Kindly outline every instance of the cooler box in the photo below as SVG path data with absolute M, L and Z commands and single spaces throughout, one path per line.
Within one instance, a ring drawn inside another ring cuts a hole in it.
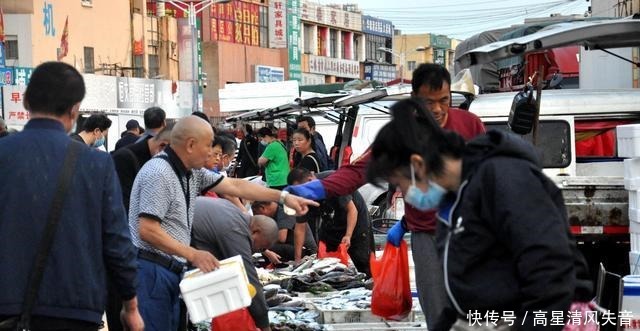
M 207 320 L 208 321 L 220 315 L 249 306 L 251 303 L 251 298 L 248 287 L 249 283 L 241 256 L 239 255 L 220 261 L 221 268 L 205 274 L 198 269 L 185 273 L 183 279 L 180 283 L 180 288 L 182 296 L 187 308 L 191 322 L 196 323 Z
M 626 190 L 633 191 L 640 191 L 640 158 L 634 158 L 632 159 L 624 159 L 624 185 Z
M 631 317 L 631 321 L 630 326 L 625 326 L 621 329 L 628 330 L 638 329 L 632 326 L 637 325 L 636 321 L 640 319 L 640 275 L 630 275 L 622 278 L 623 282 L 622 300 L 622 304 L 620 310 L 622 312 L 630 312 Z
M 618 157 L 632 158 L 640 157 L 640 125 L 636 124 L 631 124 L 627 125 L 620 125 L 616 127 L 617 145 Z

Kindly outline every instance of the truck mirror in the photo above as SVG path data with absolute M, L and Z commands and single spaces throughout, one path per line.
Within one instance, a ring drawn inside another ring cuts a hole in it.
M 514 97 L 508 119 L 508 128 L 515 133 L 522 135 L 526 135 L 532 131 L 536 117 L 537 110 L 536 107 L 536 101 L 533 93 L 534 91 L 532 86 L 528 85 L 523 90 L 517 93 Z
M 548 88 L 550 89 L 554 89 L 559 87 L 563 79 L 563 75 L 560 73 L 557 72 L 553 74 L 548 82 Z

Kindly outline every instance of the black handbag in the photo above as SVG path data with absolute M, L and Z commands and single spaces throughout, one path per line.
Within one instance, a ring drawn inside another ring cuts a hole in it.
M 0 322 L 0 330 L 15 330 L 26 331 L 30 330 L 31 316 L 41 282 L 46 263 L 53 241 L 55 231 L 61 215 L 64 199 L 67 193 L 75 167 L 77 157 L 82 146 L 80 142 L 71 140 L 68 146 L 52 202 L 43 236 L 40 242 L 32 270 L 29 277 L 22 308 L 21 315 Z

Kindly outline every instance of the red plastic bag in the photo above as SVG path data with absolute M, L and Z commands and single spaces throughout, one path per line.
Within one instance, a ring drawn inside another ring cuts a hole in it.
M 211 329 L 214 331 L 257 331 L 258 329 L 256 326 L 254 321 L 247 308 L 242 308 L 217 317 L 213 318 L 211 324 Z
M 370 264 L 374 285 L 372 293 L 371 306 L 372 313 L 383 318 L 393 320 L 401 320 L 408 316 L 412 307 L 412 299 L 410 289 L 407 244 L 403 239 L 398 248 L 387 242 L 381 259 L 376 259 L 373 253 L 370 258 Z
M 349 257 L 346 246 L 345 244 L 340 244 L 337 251 L 329 252 L 326 249 L 326 245 L 324 241 L 319 241 L 317 256 L 320 259 L 330 257 L 339 258 L 341 263 L 348 266 L 350 257 Z

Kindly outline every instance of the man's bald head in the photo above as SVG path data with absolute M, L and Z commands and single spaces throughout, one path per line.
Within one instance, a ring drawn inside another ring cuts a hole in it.
M 211 146 L 213 138 L 213 132 L 210 124 L 199 117 L 193 116 L 188 116 L 179 120 L 175 125 L 171 133 L 171 147 L 178 155 L 187 168 L 191 169 L 196 168 L 202 168 L 207 160 L 211 155 Z
M 254 249 L 268 249 L 277 241 L 278 237 L 278 228 L 276 222 L 272 218 L 262 215 L 255 215 L 251 217 L 250 224 L 251 235 L 252 237 Z
M 179 120 L 174 127 L 171 134 L 171 146 L 179 146 L 184 144 L 187 140 L 191 138 L 196 139 L 201 138 L 206 138 L 208 133 L 212 136 L 213 132 L 210 124 L 198 117 L 194 116 L 188 116 Z

